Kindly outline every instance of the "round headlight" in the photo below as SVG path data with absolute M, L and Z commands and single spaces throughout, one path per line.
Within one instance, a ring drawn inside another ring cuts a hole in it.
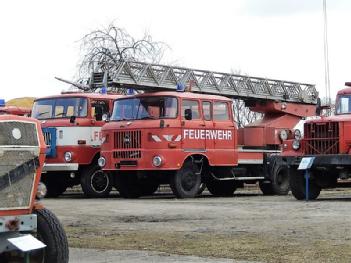
M 152 161 L 153 165 L 156 167 L 157 167 L 161 166 L 162 162 L 162 158 L 159 156 L 155 156 Z
M 105 166 L 106 164 L 106 159 L 104 157 L 100 157 L 98 160 L 98 164 L 101 168 Z
M 65 152 L 64 157 L 64 158 L 66 162 L 70 162 L 72 159 L 72 153 L 70 152 Z
M 301 138 L 301 131 L 299 129 L 295 129 L 297 130 L 294 130 L 294 137 L 296 140 L 300 140 Z
M 300 147 L 300 141 L 298 140 L 294 140 L 292 144 L 292 148 L 295 150 L 298 150 Z
M 280 138 L 282 141 L 287 140 L 288 136 L 288 134 L 287 130 L 281 130 L 280 133 Z
M 37 199 L 42 199 L 46 196 L 47 192 L 47 188 L 45 184 L 41 182 L 40 181 L 37 188 L 37 192 L 36 195 Z

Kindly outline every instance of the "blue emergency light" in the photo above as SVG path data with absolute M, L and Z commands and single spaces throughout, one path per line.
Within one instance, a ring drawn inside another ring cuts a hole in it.
M 128 89 L 127 90 L 127 95 L 134 95 L 135 94 L 135 90 L 130 88 Z
M 187 87 L 182 83 L 177 83 L 176 91 L 179 92 L 184 92 L 185 91 L 185 87 Z
M 100 92 L 102 93 L 100 94 L 105 94 L 103 95 L 107 94 L 107 88 L 104 86 L 102 87 Z
M 7 105 L 5 103 L 5 99 L 0 99 L 0 107 Z

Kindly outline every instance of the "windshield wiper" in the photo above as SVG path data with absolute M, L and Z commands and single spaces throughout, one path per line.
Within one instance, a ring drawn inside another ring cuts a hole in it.
M 64 112 L 60 113 L 59 113 L 55 115 L 55 117 L 62 116 L 66 115 L 65 114 Z

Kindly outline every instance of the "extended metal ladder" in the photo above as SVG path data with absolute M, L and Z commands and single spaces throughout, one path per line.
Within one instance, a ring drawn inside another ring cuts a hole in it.
M 317 104 L 318 93 L 314 85 L 280 80 L 269 79 L 226 73 L 215 72 L 174 66 L 169 66 L 157 64 L 151 64 L 140 62 L 119 62 L 113 71 L 93 73 L 89 83 L 91 88 L 107 87 L 116 88 L 130 88 L 148 91 L 176 90 L 178 85 L 191 86 L 191 91 L 199 93 L 220 95 L 233 98 L 239 98 L 244 100 L 251 99 L 271 100 L 301 103 L 308 104 Z

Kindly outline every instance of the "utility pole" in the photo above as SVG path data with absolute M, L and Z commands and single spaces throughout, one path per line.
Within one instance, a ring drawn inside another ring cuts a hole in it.
M 328 39 L 327 20 L 327 15 L 326 4 L 326 0 L 323 0 L 323 4 L 324 24 L 324 62 L 325 80 L 326 100 L 326 104 L 329 105 L 331 104 L 330 83 L 329 70 L 329 58 L 328 43 Z

